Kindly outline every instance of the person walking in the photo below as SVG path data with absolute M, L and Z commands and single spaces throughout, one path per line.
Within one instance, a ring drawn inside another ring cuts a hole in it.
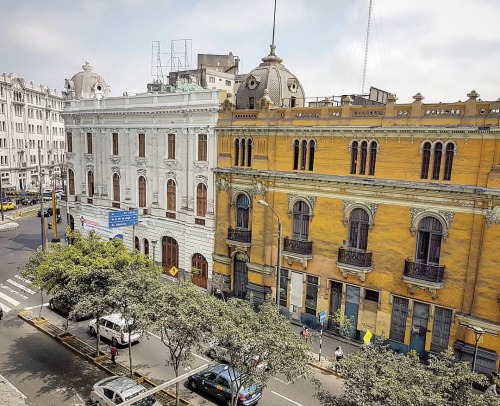
M 494 394 L 498 396 L 496 382 L 498 375 L 494 370 L 490 375 L 489 381 L 489 385 L 485 391 L 485 393 L 489 392 L 493 392 Z
M 334 355 L 337 362 L 343 359 L 344 355 L 342 350 L 340 346 L 336 347 Z
M 115 343 L 112 347 L 111 350 L 111 360 L 113 364 L 116 364 L 116 360 L 115 359 L 118 354 L 118 350 Z
M 308 329 L 304 324 L 302 331 L 301 330 L 300 334 L 306 343 L 307 343 L 308 339 L 308 333 L 309 333 Z

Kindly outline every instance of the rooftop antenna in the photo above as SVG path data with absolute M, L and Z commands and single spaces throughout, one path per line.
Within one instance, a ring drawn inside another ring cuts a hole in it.
M 363 73 L 361 94 L 364 94 L 366 75 L 367 62 L 368 54 L 369 39 L 370 33 L 371 15 L 372 9 L 372 0 L 370 0 L 369 5 L 368 21 L 367 26 L 366 38 L 365 45 L 364 62 Z M 273 32 L 273 37 L 274 35 L 274 30 Z
M 187 70 L 190 68 L 192 61 L 192 39 L 178 39 L 174 40 L 171 40 L 171 47 L 170 58 L 169 63 L 171 72 L 175 72 L 180 71 Z
M 275 55 L 275 49 L 276 47 L 274 42 L 275 34 L 275 28 L 276 10 L 276 6 L 277 0 L 275 0 L 274 3 L 274 8 L 273 25 L 272 38 L 271 51 L 271 55 Z
M 158 83 L 164 83 L 164 79 L 163 68 L 161 60 L 161 48 L 160 41 L 152 41 L 152 48 L 151 71 L 151 75 L 155 77 Z

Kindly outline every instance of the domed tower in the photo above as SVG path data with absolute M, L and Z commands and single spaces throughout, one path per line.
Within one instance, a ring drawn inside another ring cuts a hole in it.
M 66 100 L 95 99 L 100 99 L 109 95 L 111 91 L 111 89 L 104 79 L 99 75 L 91 71 L 94 68 L 86 61 L 82 67 L 83 71 L 76 74 L 69 80 L 65 78 Z
M 287 69 L 282 63 L 283 60 L 275 55 L 275 46 L 273 41 L 270 54 L 262 59 L 263 62 L 249 73 L 241 83 L 236 95 L 236 109 L 251 109 L 256 108 L 259 101 L 266 94 L 275 106 L 280 107 L 299 107 L 304 106 L 304 102 L 305 94 L 302 86 L 296 76 Z

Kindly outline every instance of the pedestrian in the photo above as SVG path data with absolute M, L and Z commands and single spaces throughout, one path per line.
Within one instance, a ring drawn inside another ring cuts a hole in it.
M 118 354 L 118 350 L 115 343 L 112 347 L 111 350 L 111 362 L 112 360 L 113 364 L 116 364 L 116 360 L 115 359 Z
M 494 370 L 493 372 L 491 372 L 489 380 L 489 385 L 486 390 L 485 393 L 489 392 L 493 392 L 494 394 L 498 396 L 496 384 L 496 382 L 498 375 Z
M 344 355 L 342 350 L 340 346 L 336 347 L 334 355 L 337 362 L 343 359 Z
M 307 343 L 308 339 L 308 333 L 309 333 L 308 329 L 304 324 L 302 331 L 301 330 L 300 334 L 306 343 Z

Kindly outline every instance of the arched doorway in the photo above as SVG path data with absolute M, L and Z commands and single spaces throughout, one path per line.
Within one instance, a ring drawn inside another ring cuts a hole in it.
M 234 258 L 234 281 L 233 290 L 234 296 L 243 299 L 245 299 L 247 295 L 248 273 L 247 262 L 248 262 L 248 258 L 246 254 L 242 252 L 237 252 Z
M 178 243 L 174 238 L 170 237 L 162 237 L 162 263 L 163 273 L 170 276 L 178 278 Z
M 208 263 L 203 255 L 199 254 L 200 253 L 195 253 L 192 258 L 191 270 L 192 274 L 192 282 L 196 285 L 202 288 L 207 288 L 208 278 Z

